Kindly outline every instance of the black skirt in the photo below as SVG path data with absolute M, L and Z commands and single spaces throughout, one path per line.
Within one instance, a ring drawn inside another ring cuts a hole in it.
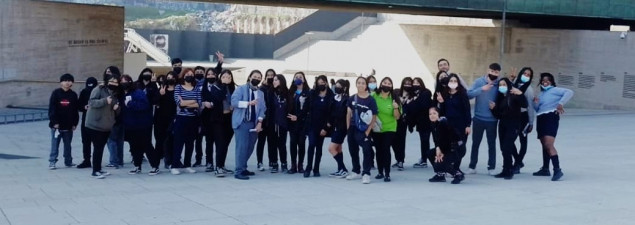
M 536 131 L 537 129 L 538 139 L 539 139 L 545 136 L 551 136 L 555 138 L 556 137 L 559 126 L 559 119 L 560 119 L 559 115 L 555 112 L 549 112 L 551 113 L 542 114 L 538 116 L 537 117 L 537 126 Z

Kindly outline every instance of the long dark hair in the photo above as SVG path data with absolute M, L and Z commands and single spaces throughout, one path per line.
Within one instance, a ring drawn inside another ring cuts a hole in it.
M 514 87 L 516 87 L 518 88 L 524 93 L 531 84 L 534 76 L 534 71 L 529 67 L 523 67 L 518 74 L 514 82 Z M 521 86 L 519 86 L 521 83 L 521 78 L 523 75 L 526 70 L 527 72 L 527 69 L 531 73 L 529 81 L 525 83 Z
M 151 72 L 150 73 L 152 76 L 153 72 L 150 68 L 144 68 L 139 74 L 138 79 L 135 81 L 140 82 L 142 81 L 142 75 L 147 72 Z
M 447 83 L 449 80 L 449 74 L 446 73 L 448 72 L 443 71 L 439 71 L 436 75 L 436 78 L 435 93 L 438 92 L 442 92 L 444 89 L 444 87 L 447 87 Z M 440 75 L 445 73 L 446 74 L 448 75 L 447 80 L 440 80 Z M 458 79 L 458 76 L 457 77 Z
M 313 88 L 313 89 L 317 91 L 317 87 L 318 83 L 319 80 L 323 80 L 326 86 L 327 91 L 329 89 L 329 85 L 328 78 L 324 75 L 320 75 L 315 78 L 315 82 Z
M 513 86 L 512 86 L 513 84 L 507 77 L 503 78 L 498 81 L 499 83 L 502 81 L 506 83 L 508 89 L 506 93 L 505 94 L 501 93 L 497 90 L 496 89 L 497 93 L 496 102 L 498 105 L 498 102 L 503 100 L 504 99 L 506 95 L 510 95 L 511 89 L 512 91 Z
M 135 85 L 136 82 L 132 79 L 132 77 L 126 74 L 125 74 L 121 76 L 121 79 L 119 84 L 121 88 L 121 91 L 125 93 L 127 90 L 127 92 L 131 92 L 135 90 L 136 86 Z M 127 89 L 124 89 L 122 86 L 122 85 L 121 81 L 125 80 L 126 80 L 129 85 Z
M 303 92 L 307 92 L 311 89 L 310 88 L 306 79 L 306 77 L 304 73 L 300 71 L 294 74 L 292 82 L 291 82 L 292 84 L 289 89 L 290 89 L 290 95 L 294 95 L 297 90 L 297 85 L 295 85 L 295 76 L 299 74 L 301 75 L 303 80 L 302 89 Z
M 423 81 L 420 77 L 415 77 L 413 80 L 412 84 L 414 88 L 414 85 L 415 81 L 419 83 L 421 87 L 420 87 L 419 91 L 424 91 L 428 90 L 429 91 L 426 87 L 424 82 Z
M 115 77 L 119 83 L 121 75 L 119 68 L 115 66 L 110 66 L 106 68 L 103 73 L 103 77 L 104 85 L 106 86 L 109 80 L 113 77 Z M 107 74 L 106 71 L 108 71 L 109 69 L 112 75 Z
M 247 78 L 247 80 L 248 84 L 251 80 L 252 76 L 253 75 L 257 73 L 261 75 L 261 84 L 266 78 L 267 77 L 263 75 L 260 70 L 252 70 Z
M 271 72 L 273 75 L 273 77 L 276 77 L 277 74 L 275 70 L 270 68 L 271 69 L 267 69 L 265 73 L 261 75 L 263 76 L 262 80 L 263 84 L 269 85 L 269 86 L 273 84 L 268 84 L 267 81 L 267 75 Z
M 280 84 L 279 85 L 277 88 L 274 88 L 276 93 L 281 96 L 284 96 L 285 98 L 288 96 L 289 90 L 287 87 L 287 83 L 285 78 L 284 75 L 280 74 L 278 74 L 274 76 L 274 79 L 278 79 Z
M 466 94 L 467 92 L 467 91 L 460 83 L 460 79 L 457 74 L 453 73 L 450 73 L 447 80 L 449 84 L 449 81 L 453 78 L 455 78 L 457 80 L 457 84 L 458 84 L 456 89 L 458 94 Z M 445 99 L 449 94 L 450 88 L 446 85 L 442 93 Z
M 336 81 L 335 84 L 340 84 L 340 85 L 343 89 L 343 94 L 342 92 L 343 97 L 349 96 L 350 94 L 350 82 L 348 80 L 342 79 L 340 79 Z
M 404 91 L 405 91 L 404 89 L 404 85 L 409 82 L 411 85 L 411 87 L 413 83 L 413 79 L 410 77 L 406 77 L 402 79 L 399 91 L 396 93 L 400 96 L 402 96 Z
M 233 76 L 233 72 L 232 74 L 231 70 L 225 69 L 219 74 L 221 75 L 217 75 L 217 83 L 221 84 L 219 83 L 223 82 L 221 81 L 221 77 L 225 74 L 226 74 L 230 75 L 231 79 L 230 83 L 227 86 L 227 87 L 232 95 L 236 87 L 236 85 Z

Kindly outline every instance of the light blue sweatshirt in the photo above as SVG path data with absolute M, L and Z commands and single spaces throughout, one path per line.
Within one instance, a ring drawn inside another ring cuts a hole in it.
M 497 120 L 493 115 L 489 107 L 489 103 L 490 101 L 494 102 L 496 98 L 498 91 L 498 79 L 493 82 L 493 86 L 489 91 L 484 91 L 480 88 L 488 84 L 487 75 L 486 75 L 475 80 L 473 85 L 468 91 L 468 97 L 471 99 L 475 98 L 474 114 L 474 118 L 482 121 L 491 122 L 496 122 Z
M 564 105 L 573 97 L 574 93 L 572 90 L 558 87 L 554 87 L 546 91 L 541 91 L 539 97 L 539 102 L 533 104 L 535 109 L 538 112 L 535 114 L 539 115 L 548 113 L 556 111 L 558 105 Z

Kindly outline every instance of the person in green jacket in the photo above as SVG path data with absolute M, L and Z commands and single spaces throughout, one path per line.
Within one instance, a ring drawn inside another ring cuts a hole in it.
M 401 117 L 400 107 L 396 99 L 393 95 L 393 81 L 388 77 L 382 79 L 378 91 L 372 94 L 373 97 L 377 105 L 378 112 L 377 119 L 380 121 L 381 127 L 379 131 L 375 131 L 372 136 L 377 153 L 376 152 L 377 162 L 378 174 L 375 178 L 384 180 L 384 182 L 391 182 L 390 173 L 390 167 L 391 157 L 390 148 L 393 143 L 397 129 L 397 119 Z

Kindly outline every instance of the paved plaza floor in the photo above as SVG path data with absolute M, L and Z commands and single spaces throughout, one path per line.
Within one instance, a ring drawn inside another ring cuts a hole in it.
M 430 183 L 426 180 L 433 176 L 432 168 L 414 169 L 411 165 L 418 160 L 418 137 L 412 133 L 407 136 L 406 171 L 393 171 L 391 183 L 375 180 L 366 186 L 359 180 L 350 181 L 324 176 L 336 169 L 336 164 L 324 146 L 321 166 L 322 178 L 303 178 L 301 174 L 294 175 L 259 172 L 248 181 L 237 180 L 232 177 L 217 178 L 199 168 L 196 174 L 171 175 L 166 169 L 157 176 L 148 176 L 149 166 L 144 164 L 144 175 L 127 175 L 131 167 L 129 154 L 125 154 L 125 168 L 108 170 L 112 175 L 102 180 L 90 178 L 90 169 L 63 168 L 48 170 L 48 159 L 50 139 L 47 121 L 4 125 L 0 125 L 0 153 L 34 157 L 29 159 L 0 159 L 0 225 L 62 224 L 113 225 L 215 224 L 222 225 L 245 224 L 327 224 L 331 225 L 350 224 L 515 224 L 542 225 L 595 224 L 610 225 L 635 224 L 635 177 L 631 174 L 635 167 L 635 112 L 625 112 L 570 109 L 562 118 L 556 144 L 565 176 L 562 181 L 552 182 L 549 178 L 531 176 L 541 165 L 540 147 L 535 133 L 531 133 L 525 168 L 512 180 L 497 179 L 487 175 L 486 166 L 487 157 L 485 140 L 482 142 L 477 175 L 468 175 L 462 184 Z M 73 143 L 74 163 L 81 163 L 81 132 L 75 132 Z M 234 144 L 231 143 L 227 167 L 234 169 Z M 466 171 L 472 138 L 468 142 L 468 154 L 461 167 Z M 249 161 L 249 170 L 255 170 L 255 153 Z M 345 161 L 350 170 L 350 157 L 344 145 Z M 498 151 L 497 170 L 501 168 L 502 158 Z

